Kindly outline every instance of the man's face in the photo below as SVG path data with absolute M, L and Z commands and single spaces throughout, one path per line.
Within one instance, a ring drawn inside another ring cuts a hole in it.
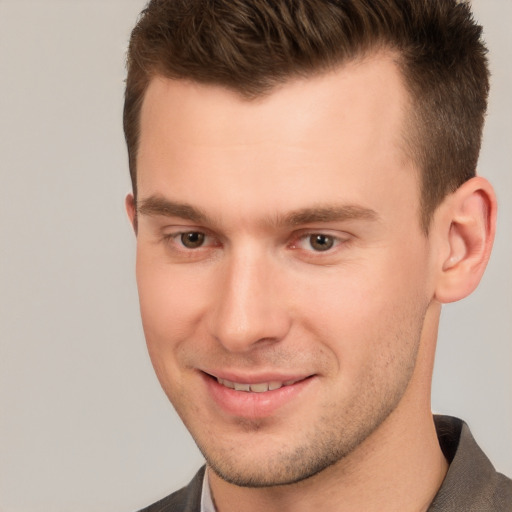
M 398 72 L 390 58 L 376 58 L 346 66 L 325 76 L 287 83 L 266 97 L 249 102 L 222 88 L 157 78 L 151 83 L 142 109 L 140 149 L 138 157 L 138 217 L 137 274 L 143 323 L 149 352 L 161 384 L 213 469 L 225 479 L 240 485 L 271 485 L 301 480 L 336 462 L 376 434 L 391 413 L 398 414 L 415 373 L 423 323 L 431 298 L 428 240 L 420 230 L 418 174 L 402 151 L 402 137 L 407 98 Z

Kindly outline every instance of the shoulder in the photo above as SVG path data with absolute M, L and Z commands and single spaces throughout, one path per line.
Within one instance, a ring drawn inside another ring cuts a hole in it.
M 459 419 L 443 416 L 435 417 L 439 441 L 445 455 L 450 465 L 449 470 L 441 487 L 428 512 L 437 512 L 459 510 L 479 512 L 512 512 L 512 480 L 497 472 L 490 461 L 477 444 L 472 435 L 466 423 Z
M 192 480 L 188 485 L 153 504 L 139 511 L 140 512 L 200 512 L 202 485 L 205 469 L 204 465 L 196 474 Z

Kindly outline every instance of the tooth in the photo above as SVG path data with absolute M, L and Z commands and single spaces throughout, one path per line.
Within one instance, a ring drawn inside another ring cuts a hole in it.
M 234 389 L 234 383 L 224 379 L 218 378 L 217 379 L 217 380 L 219 383 L 220 384 L 231 389 Z
M 222 385 L 228 388 L 233 389 L 237 391 L 250 392 L 260 393 L 279 389 L 284 386 L 288 386 L 293 384 L 297 381 L 291 380 L 284 382 L 276 381 L 272 381 L 263 383 L 253 384 L 238 383 L 217 377 L 217 381 Z
M 251 384 L 250 386 L 250 390 L 253 392 L 259 393 L 268 391 L 269 389 L 269 384 L 267 383 L 261 383 L 257 384 Z

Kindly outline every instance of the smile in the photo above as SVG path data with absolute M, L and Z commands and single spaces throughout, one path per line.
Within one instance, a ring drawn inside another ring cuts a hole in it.
M 293 375 L 280 374 L 276 372 L 251 376 L 234 373 L 230 375 L 225 374 L 221 376 L 201 371 L 202 378 L 208 398 L 208 407 L 219 407 L 223 412 L 231 417 L 256 419 L 271 417 L 284 407 L 291 407 L 298 397 L 316 385 L 317 379 L 316 374 L 306 375 L 297 374 Z
M 294 384 L 300 380 L 291 380 L 283 382 L 275 381 L 265 382 L 252 384 L 244 383 L 239 383 L 230 381 L 226 379 L 222 379 L 217 377 L 217 382 L 223 386 L 238 391 L 257 393 L 262 393 L 279 389 L 285 386 L 289 386 Z

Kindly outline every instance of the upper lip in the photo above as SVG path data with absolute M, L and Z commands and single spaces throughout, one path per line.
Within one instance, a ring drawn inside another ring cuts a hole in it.
M 304 373 L 294 373 L 294 374 L 282 372 L 243 373 L 239 371 L 235 372 L 224 370 L 201 370 L 206 374 L 216 379 L 225 380 L 232 382 L 243 384 L 257 384 L 273 382 L 288 383 L 300 381 L 312 376 L 314 374 Z

